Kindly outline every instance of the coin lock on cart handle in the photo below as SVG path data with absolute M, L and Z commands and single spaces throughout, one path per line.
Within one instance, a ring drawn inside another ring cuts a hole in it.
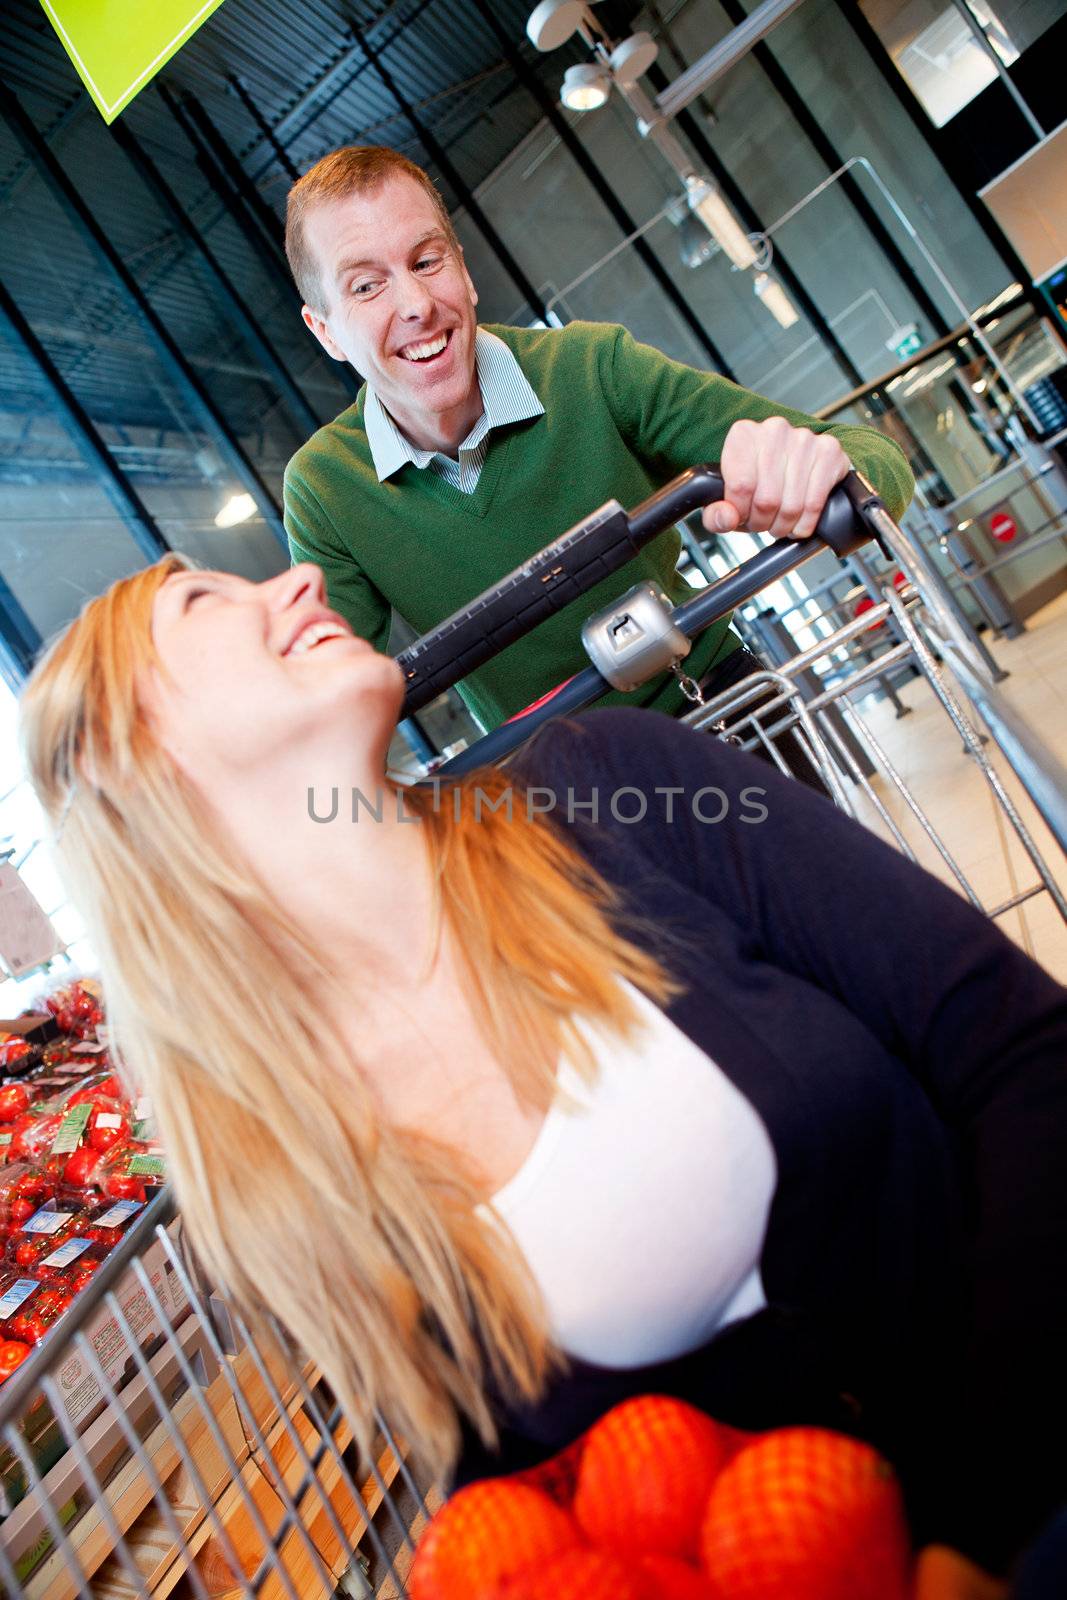
M 685 516 L 724 497 L 724 479 L 714 466 L 693 466 L 628 513 L 612 499 L 409 646 L 397 657 L 407 686 L 401 716 L 410 715 L 632 559 L 645 545 Z M 882 500 L 854 469 L 832 491 L 810 539 L 778 539 L 732 572 L 676 607 L 652 580 L 644 580 L 582 625 L 581 638 L 592 665 L 546 698 L 545 713 L 555 715 L 587 705 L 611 689 L 631 690 L 668 669 L 678 672 L 696 634 L 826 546 L 842 558 L 878 534 L 869 520 L 874 510 L 886 514 Z M 446 765 L 449 773 L 499 758 L 524 740 L 534 728 L 522 712 Z

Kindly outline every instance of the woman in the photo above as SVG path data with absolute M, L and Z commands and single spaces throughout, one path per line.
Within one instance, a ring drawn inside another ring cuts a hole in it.
M 920 1594 L 962 1600 L 1004 1594 L 1000 1574 L 1064 1495 L 1064 1472 L 1038 1449 L 1067 1422 L 1061 1352 L 1067 1316 L 1062 1247 L 1067 1231 L 1067 994 L 968 905 L 813 795 L 732 750 L 648 712 L 604 711 L 551 727 L 503 772 L 475 775 L 454 788 L 399 789 L 385 780 L 385 758 L 403 694 L 400 672 L 327 609 L 319 569 L 302 565 L 259 585 L 168 557 L 95 599 L 36 669 L 22 703 L 28 765 L 100 956 L 116 1039 L 157 1113 L 186 1222 L 205 1263 L 246 1307 L 276 1310 L 360 1419 L 377 1404 L 439 1475 L 510 1470 L 552 1453 L 628 1393 L 677 1393 L 740 1425 L 817 1422 L 869 1435 L 899 1464 L 924 1554 Z

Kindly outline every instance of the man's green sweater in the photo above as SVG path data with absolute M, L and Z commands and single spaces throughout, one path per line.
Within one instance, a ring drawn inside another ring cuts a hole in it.
M 384 483 L 377 479 L 364 429 L 365 388 L 351 407 L 313 436 L 290 461 L 285 478 L 285 518 L 293 560 L 318 563 L 324 573 L 330 603 L 362 637 L 385 649 L 392 605 L 417 632 L 423 634 L 610 498 L 630 509 L 689 465 L 719 460 L 727 431 L 741 417 L 760 421 L 772 415 L 837 437 L 854 464 L 879 490 L 893 516 L 900 517 L 913 489 L 911 474 L 899 447 L 871 428 L 829 425 L 757 396 L 723 378 L 670 360 L 617 325 L 574 322 L 562 329 L 488 328 L 508 344 L 545 409 L 544 416 L 493 431 L 475 491 L 466 495 L 433 472 L 408 464 Z M 580 643 L 581 623 L 642 579 L 653 579 L 678 603 L 695 592 L 676 572 L 680 536 L 674 529 L 657 537 L 639 556 L 461 682 L 459 692 L 489 730 L 588 664 Z M 697 679 L 739 644 L 724 618 L 697 638 L 684 669 Z M 675 714 L 685 705 L 674 677 L 665 673 L 630 695 L 612 694 L 601 703 L 639 703 Z

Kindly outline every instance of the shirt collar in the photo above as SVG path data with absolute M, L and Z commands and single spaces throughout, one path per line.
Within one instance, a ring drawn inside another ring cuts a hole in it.
M 523 373 L 514 354 L 503 340 L 480 327 L 476 331 L 475 351 L 476 369 L 484 410 L 468 437 L 459 447 L 462 452 L 469 442 L 476 444 L 492 429 L 544 415 L 544 407 Z M 368 383 L 364 411 L 364 426 L 378 481 L 384 481 L 407 463 L 425 468 L 438 452 L 417 449 L 404 435 Z

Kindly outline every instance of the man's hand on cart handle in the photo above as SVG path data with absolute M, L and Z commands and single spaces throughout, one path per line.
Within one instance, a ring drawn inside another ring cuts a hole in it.
M 1007 1600 L 1009 1588 L 1007 1583 L 993 1576 L 957 1551 L 947 1546 L 931 1545 L 920 1551 L 916 1564 L 914 1600 Z
M 817 435 L 807 428 L 795 427 L 779 416 L 758 423 L 747 419 L 736 421 L 726 435 L 719 469 L 724 480 L 724 499 L 706 507 L 701 515 L 707 532 L 722 533 L 737 530 L 765 531 L 776 537 L 804 538 L 812 535 L 830 492 L 847 474 L 852 466 L 841 444 L 832 435 Z

